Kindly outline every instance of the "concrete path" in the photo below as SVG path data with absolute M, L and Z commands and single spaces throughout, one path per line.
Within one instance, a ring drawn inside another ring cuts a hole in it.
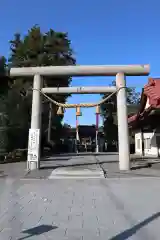
M 137 240 L 160 240 L 159 228 L 160 224 L 160 206 L 159 202 L 160 196 L 160 178 L 149 178 L 99 179 L 86 179 L 40 180 L 21 180 L 10 178 L 0 179 L 0 239 L 5 240 L 23 240 L 27 239 L 36 240 L 64 240 L 95 240 L 126 240 L 130 239 Z
M 61 160 L 61 162 L 60 164 L 58 159 L 54 162 L 58 165 L 58 168 L 54 169 L 48 178 L 50 179 L 54 179 L 61 178 L 59 179 L 66 178 L 88 178 L 104 178 L 104 175 L 103 170 L 100 165 L 99 165 L 95 156 L 89 155 L 91 156 L 86 155 L 88 156 L 73 156 L 69 158 L 71 159 L 65 160 Z
M 112 153 L 106 154 L 80 154 L 79 156 L 67 155 L 64 154 L 60 156 L 56 156 L 44 159 L 41 162 L 41 170 L 36 170 L 28 173 L 26 170 L 26 162 L 4 164 L 0 164 L 0 178 L 8 177 L 13 178 L 41 179 L 72 178 L 116 178 L 144 177 L 160 177 L 160 163 L 153 164 L 151 168 L 148 168 L 144 159 L 141 163 L 132 162 L 132 171 L 122 172 L 119 171 L 118 158 L 118 154 Z M 150 159 L 150 161 L 157 161 L 157 159 Z
M 80 154 L 79 156 L 73 155 L 67 155 L 63 154 L 60 156 L 56 156 L 44 159 L 41 163 L 41 171 L 34 171 L 25 176 L 32 179 L 37 178 L 54 179 L 61 178 L 59 179 L 66 178 L 106 178 L 129 177 L 160 177 L 160 164 L 153 164 L 152 168 L 148 168 L 145 160 L 138 163 L 133 161 L 131 165 L 132 167 L 132 171 L 119 172 L 119 168 L 118 159 L 118 154 L 113 153 L 103 154 L 92 154 L 88 153 L 86 154 Z M 154 159 L 149 159 L 152 160 Z

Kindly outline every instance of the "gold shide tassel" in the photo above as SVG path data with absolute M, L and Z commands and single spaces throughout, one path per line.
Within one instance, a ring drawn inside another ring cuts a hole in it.
M 81 110 L 80 107 L 76 107 L 76 116 L 82 116 Z
M 96 107 L 96 114 L 100 114 L 100 106 L 98 104 Z
M 57 115 L 63 115 L 64 114 L 64 110 L 63 107 L 59 107 L 57 111 Z

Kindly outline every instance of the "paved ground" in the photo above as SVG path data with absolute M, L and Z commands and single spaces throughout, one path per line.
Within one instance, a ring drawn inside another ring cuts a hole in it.
M 43 240 L 46 239 L 55 239 L 59 240 L 66 239 L 74 239 L 89 240 L 100 239 L 109 240 L 141 239 L 148 240 L 155 239 L 159 240 L 160 210 L 159 197 L 160 199 L 160 178 L 133 178 L 131 179 L 107 179 L 63 180 L 14 180 L 12 179 L 0 180 L 0 195 L 1 199 L 0 204 L 0 239 L 6 240 L 10 239 L 14 240 L 33 239 Z
M 141 159 L 137 159 L 131 163 L 132 171 L 124 172 L 119 172 L 118 158 L 118 154 L 112 153 L 106 154 L 98 154 L 100 155 L 94 154 L 80 154 L 79 156 L 67 155 L 56 156 L 47 158 L 41 161 L 41 171 L 33 171 L 27 174 L 25 178 L 33 179 L 37 179 L 41 178 L 45 179 L 68 178 L 96 178 L 94 177 L 102 178 L 106 178 L 129 177 L 160 177 L 160 163 L 155 164 L 150 168 L 148 168 L 148 164 L 146 164 L 146 161 L 158 161 L 153 159 L 146 159 L 142 161 Z M 134 159 L 135 160 L 135 156 Z
M 105 240 L 124 240 L 128 239 L 139 240 L 159 240 L 160 210 L 159 198 L 160 198 L 160 173 L 159 166 L 147 169 L 145 168 L 126 173 L 119 173 L 116 161 L 112 161 L 112 163 L 106 162 L 101 165 L 105 156 L 95 157 L 88 157 L 82 158 L 77 157 L 77 165 L 79 165 L 78 161 L 83 162 L 84 169 L 89 169 L 90 173 L 95 171 L 95 167 L 98 166 L 97 173 L 101 171 L 106 172 L 108 177 L 91 178 L 81 177 L 75 178 L 49 179 L 53 174 L 53 166 L 56 170 L 57 165 L 61 164 L 64 168 L 64 164 L 72 166 L 72 172 L 74 172 L 73 164 L 75 164 L 76 158 L 72 157 L 67 160 L 60 159 L 58 164 L 56 157 L 54 161 L 42 162 L 43 168 L 37 178 L 37 172 L 26 175 L 24 163 L 0 165 L 1 172 L 0 185 L 0 240 L 21 240 L 25 239 L 42 240 L 46 239 L 67 240 L 92 240 L 96 239 Z M 90 165 L 84 164 L 88 162 L 90 161 Z

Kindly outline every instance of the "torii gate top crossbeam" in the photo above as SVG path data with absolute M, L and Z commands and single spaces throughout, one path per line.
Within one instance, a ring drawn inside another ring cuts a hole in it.
M 114 76 L 118 73 L 123 73 L 127 76 L 145 76 L 149 74 L 150 70 L 150 66 L 146 64 L 147 65 L 112 65 L 111 66 L 107 65 L 103 65 L 79 66 L 80 65 L 72 66 L 54 66 L 34 67 L 27 67 L 15 68 L 11 68 L 10 73 L 11 76 L 33 76 L 37 74 L 37 75 L 46 76 Z
M 53 94 L 53 93 L 58 94 L 67 94 L 65 93 L 70 94 L 95 94 L 111 92 L 112 94 L 112 92 L 116 92 L 117 88 L 113 86 L 109 87 L 103 86 L 90 86 L 86 87 L 85 85 L 85 87 L 81 86 L 82 87 L 68 87 L 52 88 L 53 87 L 47 88 L 43 88 L 41 89 L 42 93 Z

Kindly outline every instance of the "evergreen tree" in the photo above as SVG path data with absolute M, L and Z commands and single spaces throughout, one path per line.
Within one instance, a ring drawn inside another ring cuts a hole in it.
M 73 52 L 71 48 L 71 42 L 68 38 L 68 33 L 57 32 L 52 29 L 45 33 L 42 32 L 39 26 L 35 25 L 29 30 L 27 34 L 23 37 L 19 34 L 15 34 L 13 40 L 10 41 L 10 46 L 11 52 L 9 60 L 9 67 L 20 67 L 51 66 L 74 65 L 76 62 L 73 56 Z M 16 77 L 13 78 L 14 82 L 10 96 L 10 97 L 15 99 L 11 104 L 13 109 L 14 104 L 16 111 L 20 113 L 14 118 L 13 113 L 14 112 L 10 112 L 10 119 L 12 119 L 12 125 L 19 125 L 21 129 L 22 127 L 24 132 L 27 132 L 30 125 L 31 109 L 31 103 L 33 78 Z M 71 77 L 44 77 L 44 86 L 53 87 L 68 87 L 71 81 Z M 58 138 L 60 137 L 58 133 L 60 129 L 62 117 L 56 116 L 57 106 L 53 105 L 53 114 L 52 129 L 56 129 L 53 135 Z M 42 127 L 44 133 L 48 127 L 48 119 L 49 105 L 44 98 L 43 98 Z M 63 95 L 56 95 L 56 94 L 51 96 L 59 102 L 65 102 L 68 96 L 67 94 Z M 20 114 L 20 117 L 17 116 Z M 27 145 L 27 138 L 26 143 Z
M 7 72 L 6 69 L 7 65 L 6 64 L 6 60 L 4 56 L 0 57 L 0 158 L 7 152 L 8 148 L 8 123 L 7 106 L 7 102 L 8 92 L 10 85 L 10 80 L 6 73 Z

